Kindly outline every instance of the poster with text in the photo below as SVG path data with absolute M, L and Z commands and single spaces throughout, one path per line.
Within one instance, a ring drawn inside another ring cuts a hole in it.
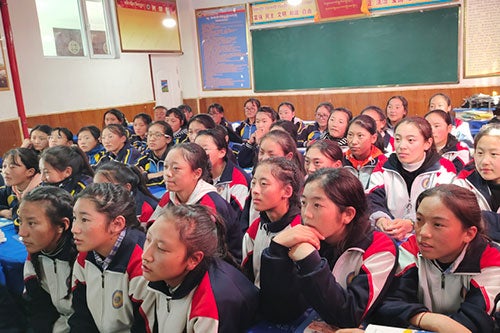
M 251 84 L 248 54 L 246 9 L 244 5 L 235 6 L 212 9 L 204 9 L 196 11 L 196 16 L 198 40 L 202 79 L 202 90 L 208 90 L 239 89 L 251 89 Z

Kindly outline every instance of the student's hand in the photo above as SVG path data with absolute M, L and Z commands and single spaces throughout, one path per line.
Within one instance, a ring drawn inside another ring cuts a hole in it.
M 429 312 L 421 312 L 410 318 L 410 323 L 415 326 L 419 327 L 426 330 L 441 333 L 470 333 L 471 331 L 467 328 L 458 322 L 447 316 L 442 314 Z
M 265 135 L 264 130 L 265 129 L 257 129 L 253 134 L 255 138 L 255 142 L 258 144 L 260 144 L 260 142 L 263 136 Z
M 337 333 L 360 333 L 364 332 L 364 330 L 357 328 L 343 328 L 345 329 L 341 329 L 334 331 Z
M 386 232 L 391 229 L 392 229 L 391 226 L 393 221 L 391 219 L 384 217 L 378 218 L 375 224 L 381 231 Z
M 291 248 L 288 254 L 291 260 L 296 261 L 302 260 L 303 259 L 316 250 L 317 250 L 314 246 L 309 243 L 301 243 Z
M 392 237 L 400 241 L 404 239 L 407 235 L 413 231 L 413 223 L 411 220 L 407 219 L 394 219 L 391 224 L 389 228 L 386 228 L 386 233 L 390 235 Z
M 320 240 L 323 240 L 324 238 L 317 230 L 311 227 L 303 225 L 297 225 L 297 226 L 284 230 L 274 237 L 273 241 L 281 245 L 291 249 L 293 247 L 301 243 L 309 243 L 315 248 L 319 250 L 320 246 Z
M 0 216 L 8 219 L 12 220 L 12 209 L 2 209 L 4 210 L 0 210 Z
M 32 147 L 32 143 L 30 139 L 31 138 L 25 138 L 22 143 L 21 146 L 21 148 L 30 148 Z

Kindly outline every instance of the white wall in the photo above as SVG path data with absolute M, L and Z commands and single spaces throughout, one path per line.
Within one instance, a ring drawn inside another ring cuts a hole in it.
M 182 46 L 184 54 L 181 59 L 181 79 L 184 98 L 236 96 L 241 96 L 254 95 L 253 90 L 202 91 L 201 86 L 200 65 L 198 57 L 198 53 L 195 12 L 196 9 L 218 7 L 254 2 L 250 0 L 206 0 L 202 1 L 196 0 L 177 0 L 180 19 L 180 27 Z M 500 85 L 500 76 L 480 78 L 468 79 L 463 78 L 462 41 L 464 39 L 460 36 L 459 55 L 460 68 L 459 75 L 461 79 L 458 84 L 438 85 L 428 85 L 420 87 L 427 89 L 451 88 Z M 259 93 L 259 95 L 282 95 L 313 94 L 335 93 L 335 90 L 323 90 L 321 91 Z M 348 92 L 364 92 L 387 91 L 395 90 L 393 86 L 383 88 L 367 88 L 349 89 Z M 407 87 L 398 87 L 398 89 L 405 90 L 412 90 L 420 86 L 409 86 Z M 484 93 L 491 94 L 490 89 L 485 89 Z M 339 89 L 338 92 L 346 93 L 346 89 Z M 414 10 L 414 8 L 407 8 L 406 10 Z M 251 49 L 249 58 L 251 62 Z M 463 5 L 463 0 L 458 2 Z M 463 15 L 463 6 L 461 12 Z M 251 48 L 251 42 L 249 44 Z
M 13 32 L 24 102 L 27 115 L 58 113 L 69 111 L 141 103 L 153 100 L 153 92 L 149 64 L 148 55 L 143 53 L 135 53 L 121 54 L 118 59 L 62 58 L 44 58 L 37 18 L 35 2 L 31 0 L 8 0 L 9 9 Z M 0 91 L 0 120 L 6 119 L 3 108 L 4 94 Z M 15 113 L 9 110 L 9 119 Z

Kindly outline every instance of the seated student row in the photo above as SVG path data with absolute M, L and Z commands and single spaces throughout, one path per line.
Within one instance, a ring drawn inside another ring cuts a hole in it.
M 308 177 L 301 199 L 303 223 L 279 232 L 263 252 L 260 273 L 260 293 L 235 269 L 212 257 L 229 256 L 224 240 L 224 223 L 205 206 L 173 205 L 163 210 L 149 229 L 141 263 L 141 245 L 145 236 L 139 231 L 132 197 L 123 186 L 110 184 L 92 184 L 77 196 L 73 214 L 56 210 L 61 201 L 71 208 L 72 198 L 64 190 L 54 187 L 40 187 L 28 193 L 20 207 L 21 227 L 20 232 L 31 256 L 26 268 L 28 292 L 32 292 L 33 304 L 45 300 L 46 305 L 34 311 L 33 324 L 50 326 L 56 321 L 70 326 L 72 331 L 91 332 L 121 330 L 140 331 L 178 327 L 178 331 L 201 332 L 214 329 L 223 332 L 241 331 L 251 323 L 257 310 L 257 297 L 261 298 L 260 315 L 273 322 L 289 322 L 311 306 L 330 324 L 342 327 L 354 327 L 372 321 L 393 323 L 396 317 L 402 326 L 411 324 L 441 332 L 464 332 L 462 325 L 475 332 L 492 332 L 495 295 L 499 293 L 500 252 L 481 236 L 480 210 L 473 193 L 456 185 L 441 185 L 423 192 L 417 201 L 417 234 L 401 245 L 399 264 L 395 245 L 384 233 L 373 230 L 367 218 L 367 202 L 361 183 L 347 169 L 321 169 Z M 67 284 L 52 284 L 56 280 L 66 281 L 70 270 L 52 268 L 56 258 L 71 265 L 71 258 L 62 257 L 72 252 L 59 250 L 70 244 L 68 230 L 72 231 L 79 254 L 73 269 L 73 291 L 70 298 Z M 417 267 L 423 270 L 418 288 L 405 288 L 406 284 L 419 283 L 404 268 L 419 250 L 423 257 Z M 432 298 L 444 280 L 450 303 L 445 305 Z M 282 158 L 270 158 L 257 167 L 257 175 L 261 167 L 291 163 Z M 298 194 L 285 186 L 277 190 L 289 198 Z M 267 180 L 272 187 L 277 182 L 272 171 Z M 48 272 L 59 274 L 44 283 Z M 72 308 L 58 304 L 72 299 Z M 459 298 L 464 287 L 469 291 L 463 298 Z M 218 240 L 206 237 L 217 234 Z M 401 294 L 410 289 L 414 294 Z M 465 262 L 475 263 L 478 267 L 471 266 Z M 461 276 L 459 285 L 456 276 Z
M 489 148 L 482 148 L 480 145 L 482 141 L 481 138 L 482 137 L 478 138 L 478 147 L 475 148 L 479 148 L 480 151 L 484 151 L 483 150 L 487 152 L 488 153 L 490 153 L 488 149 Z M 490 136 L 492 135 L 489 135 L 483 135 L 482 139 L 483 138 L 489 139 L 487 138 Z M 494 134 L 493 134 L 494 137 L 496 135 Z M 486 131 L 485 132 L 486 134 Z

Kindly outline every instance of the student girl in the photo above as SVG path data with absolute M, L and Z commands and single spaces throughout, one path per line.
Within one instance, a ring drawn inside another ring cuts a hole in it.
M 222 132 L 213 129 L 199 131 L 194 143 L 199 145 L 204 149 L 210 160 L 211 164 L 211 174 L 213 181 L 218 193 L 229 203 L 235 212 L 238 220 L 243 210 L 244 206 L 249 194 L 250 178 L 248 174 L 234 163 L 227 158 L 228 144 Z
M 453 182 L 474 192 L 479 203 L 480 208 L 485 211 L 490 211 L 500 213 L 500 147 L 499 143 L 500 137 L 500 123 L 491 123 L 483 126 L 480 131 L 475 137 L 474 144 L 474 167 L 464 169 Z
M 140 113 L 135 115 L 133 120 L 133 124 L 134 134 L 130 136 L 129 140 L 132 146 L 136 148 L 138 151 L 143 152 L 147 149 L 147 142 L 146 136 L 148 128 L 152 121 L 151 116 L 145 113 Z
M 328 127 L 321 137 L 321 139 L 326 139 L 336 141 L 343 150 L 347 150 L 347 140 L 346 136 L 349 123 L 352 119 L 352 112 L 345 108 L 341 107 L 333 109 L 328 119 Z
M 328 127 L 328 120 L 332 111 L 333 111 L 334 107 L 330 102 L 322 102 L 316 107 L 315 114 L 315 123 L 311 125 L 306 126 L 303 131 L 299 133 L 298 138 L 298 147 L 306 147 L 311 144 L 315 141 L 320 139 L 323 134 L 327 131 Z
M 137 149 L 130 145 L 126 129 L 122 126 L 117 124 L 111 124 L 102 129 L 102 142 L 105 149 L 105 153 L 99 161 L 98 165 L 106 162 L 112 160 L 127 164 L 134 165 L 141 155 Z
M 394 137 L 394 130 L 397 124 L 404 118 L 408 115 L 408 102 L 404 96 L 396 95 L 398 96 L 393 96 L 387 101 L 385 112 L 386 112 L 387 120 L 388 134 Z
M 267 319 L 277 322 L 289 322 L 300 316 L 310 306 L 329 324 L 339 327 L 357 327 L 369 318 L 373 311 L 385 296 L 397 265 L 397 248 L 388 236 L 371 228 L 367 215 L 368 208 L 365 194 L 359 180 L 347 170 L 342 168 L 334 169 L 325 168 L 317 171 L 308 177 L 301 197 L 302 207 L 301 212 L 303 224 L 284 230 L 273 238 L 270 245 L 262 254 L 261 273 L 261 311 Z
M 240 260 L 241 256 L 241 247 L 242 235 L 240 227 L 233 211 L 228 202 L 223 199 L 217 192 L 216 188 L 211 184 L 210 165 L 209 158 L 202 147 L 194 143 L 183 143 L 172 147 L 169 151 L 165 160 L 164 171 L 164 175 L 166 186 L 168 190 L 161 199 L 149 222 L 154 222 L 161 212 L 164 207 L 183 204 L 200 204 L 210 207 L 215 211 L 222 216 L 226 224 L 226 237 L 229 248 L 234 257 Z
M 160 194 L 158 197 L 161 197 L 165 191 L 165 185 L 163 177 L 164 161 L 169 149 L 173 144 L 173 132 L 171 127 L 165 121 L 158 121 L 151 123 L 146 134 L 147 140 L 147 149 L 138 160 L 136 164 L 146 175 L 147 179 L 147 185 L 150 189 L 150 190 Z
M 377 127 L 377 132 L 380 134 L 375 145 L 382 151 L 386 154 L 391 154 L 394 150 L 394 138 L 388 133 L 386 116 L 383 110 L 377 106 L 372 105 L 364 108 L 360 114 L 369 116 L 375 120 Z
M 138 283 L 142 274 L 141 267 L 141 257 L 145 236 L 143 231 L 139 229 L 139 224 L 136 217 L 135 202 L 129 191 L 124 186 L 107 183 L 91 185 L 79 194 L 74 205 L 74 216 L 72 229 L 75 245 L 79 253 L 73 269 L 72 286 L 72 305 L 74 312 L 68 321 L 72 332 L 143 332 L 145 326 L 143 318 L 139 312 L 140 303 L 131 292 L 134 285 Z
M 245 273 L 256 286 L 260 286 L 261 255 L 264 249 L 268 247 L 272 239 L 283 230 L 301 224 L 299 198 L 303 177 L 296 170 L 294 163 L 283 157 L 271 157 L 259 162 L 252 180 L 251 187 L 253 207 L 260 213 L 258 218 L 252 221 L 243 238 L 242 257 L 242 266 Z
M 104 164 L 97 169 L 93 179 L 94 183 L 109 183 L 118 184 L 124 186 L 127 190 L 131 192 L 135 200 L 136 206 L 136 214 L 139 222 L 144 223 L 148 222 L 152 214 L 156 208 L 159 200 L 150 192 L 146 185 L 143 177 L 138 167 L 126 165 L 115 161 L 111 161 Z
M 263 137 L 259 146 L 258 159 L 259 162 L 271 157 L 284 157 L 294 163 L 298 172 L 303 176 L 306 174 L 304 167 L 304 163 L 302 154 L 298 150 L 292 137 L 287 132 L 280 130 L 272 130 Z
M 342 151 L 340 147 L 337 142 L 329 140 L 318 140 L 307 147 L 305 154 L 304 160 L 304 164 L 307 175 L 309 175 L 318 170 L 324 168 L 337 168 L 342 167 L 343 155 Z
M 48 139 L 49 139 L 49 147 L 60 146 L 70 146 L 74 143 L 73 140 L 73 134 L 68 128 L 62 127 L 56 127 L 52 129 L 51 134 Z
M 258 152 L 262 137 L 269 132 L 272 124 L 277 121 L 278 115 L 275 110 L 268 106 L 263 106 L 258 109 L 256 114 L 255 119 L 256 130 L 250 137 L 242 146 L 238 155 L 238 161 L 239 165 L 243 168 L 248 168 L 254 166 L 254 162 Z
M 188 123 L 187 128 L 188 138 L 189 142 L 194 142 L 197 135 L 199 131 L 208 129 L 212 129 L 216 127 L 216 123 L 210 115 L 206 114 L 198 114 L 193 116 Z
M 435 93 L 429 100 L 429 111 L 432 111 L 436 109 L 442 110 L 449 113 L 452 118 L 452 127 L 451 134 L 455 136 L 458 141 L 462 142 L 468 146 L 468 147 L 472 147 L 474 141 L 471 133 L 469 125 L 466 121 L 456 118 L 452 109 L 451 101 L 450 97 L 443 93 Z
M 427 331 L 440 332 L 493 332 L 495 323 L 493 317 L 496 305 L 495 299 L 500 292 L 500 251 L 483 234 L 480 208 L 471 191 L 452 184 L 445 184 L 427 190 L 421 193 L 416 202 L 416 217 L 415 234 L 400 246 L 398 270 L 390 294 L 377 311 L 377 321 L 395 326 L 407 327 L 413 325 Z
M 39 166 L 38 155 L 34 150 L 26 148 L 15 148 L 6 152 L 3 157 L 2 166 L 2 175 L 5 182 L 5 186 L 0 188 L 0 216 L 14 221 L 16 228 L 19 226 L 18 215 L 18 211 L 19 205 L 25 195 L 30 191 L 40 185 L 41 181 L 41 176 L 39 170 Z
M 296 127 L 291 121 L 286 120 L 282 120 L 280 119 L 273 123 L 270 128 L 271 131 L 275 129 L 277 130 L 281 130 L 288 133 L 294 140 L 296 143 L 297 141 L 298 136 L 297 132 Z
M 245 331 L 252 324 L 258 305 L 258 291 L 233 264 L 224 241 L 224 221 L 209 208 L 202 205 L 181 205 L 167 207 L 148 231 L 142 259 L 143 277 L 149 281 L 148 290 L 142 298 L 141 311 L 148 316 L 148 332 L 198 333 L 213 332 L 229 333 Z
M 431 124 L 433 134 L 433 138 L 437 151 L 445 158 L 453 162 L 453 163 L 458 173 L 470 162 L 470 157 L 469 148 L 464 143 L 460 142 L 451 134 L 452 124 L 450 114 L 442 110 L 435 109 L 435 110 L 429 112 L 425 115 L 425 119 Z
M 95 126 L 92 125 L 83 127 L 79 130 L 77 134 L 78 140 L 78 145 L 83 152 L 88 156 L 89 164 L 93 167 L 98 163 L 100 159 L 104 154 L 105 150 L 100 141 L 101 131 Z
M 87 185 L 91 183 L 94 172 L 89 164 L 85 154 L 78 146 L 74 145 L 70 147 L 64 146 L 59 146 L 48 148 L 41 154 L 39 163 L 40 167 L 41 177 L 44 185 L 56 186 L 65 190 L 74 196 L 83 190 Z
M 51 134 L 52 130 L 51 126 L 45 125 L 36 125 L 30 132 L 30 137 L 24 140 L 21 147 L 26 148 L 32 149 L 38 154 L 45 149 L 49 147 L 49 143 L 48 139 Z
M 400 241 L 406 238 L 408 233 L 413 232 L 415 217 L 415 202 L 418 195 L 426 189 L 442 184 L 450 183 L 455 176 L 455 168 L 451 162 L 441 157 L 437 152 L 433 143 L 431 126 L 425 119 L 418 117 L 407 117 L 399 122 L 395 129 L 395 144 L 396 152 L 390 155 L 387 161 L 381 160 L 375 168 L 371 176 L 369 185 L 368 196 L 372 209 L 370 219 L 379 229 L 387 233 L 395 239 Z
M 375 145 L 378 135 L 375 121 L 370 117 L 366 115 L 359 115 L 350 122 L 347 135 L 348 150 L 345 153 L 343 161 L 343 165 L 357 177 L 361 181 L 363 188 L 367 189 L 373 169 L 381 161 L 387 161 L 387 159 L 380 149 L 378 149 Z
M 235 131 L 242 139 L 244 143 L 249 140 L 251 136 L 256 130 L 255 118 L 258 110 L 261 106 L 261 104 L 259 100 L 255 98 L 248 98 L 244 103 L 244 108 L 245 118 L 236 129 Z
M 24 197 L 19 209 L 19 218 L 20 222 L 19 235 L 25 245 L 29 255 L 24 267 L 25 296 L 30 323 L 36 332 L 69 332 L 68 320 L 73 311 L 71 307 L 71 278 L 73 265 L 77 255 L 71 232 L 71 222 L 73 218 L 73 199 L 71 195 L 62 189 L 54 187 L 38 187 L 30 192 Z
M 185 142 L 187 139 L 187 131 L 186 126 L 187 124 L 185 116 L 183 112 L 177 108 L 172 108 L 167 111 L 165 121 L 169 124 L 172 129 L 174 135 L 173 138 L 173 144 L 177 144 Z
M 304 122 L 300 118 L 295 116 L 295 109 L 294 105 L 290 102 L 281 102 L 278 107 L 278 111 L 279 119 L 282 120 L 290 121 L 294 124 L 296 133 L 301 133 L 302 131 L 305 127 Z
M 222 126 L 226 129 L 229 141 L 233 143 L 241 144 L 243 142 L 240 136 L 236 133 L 231 124 L 224 116 L 224 109 L 222 105 L 217 103 L 212 103 L 214 104 L 209 105 L 207 112 L 213 119 L 216 125 Z
M 105 127 L 111 124 L 116 124 L 121 125 L 125 128 L 128 129 L 128 122 L 125 116 L 120 110 L 116 109 L 110 109 L 104 113 L 103 120 L 103 127 Z

